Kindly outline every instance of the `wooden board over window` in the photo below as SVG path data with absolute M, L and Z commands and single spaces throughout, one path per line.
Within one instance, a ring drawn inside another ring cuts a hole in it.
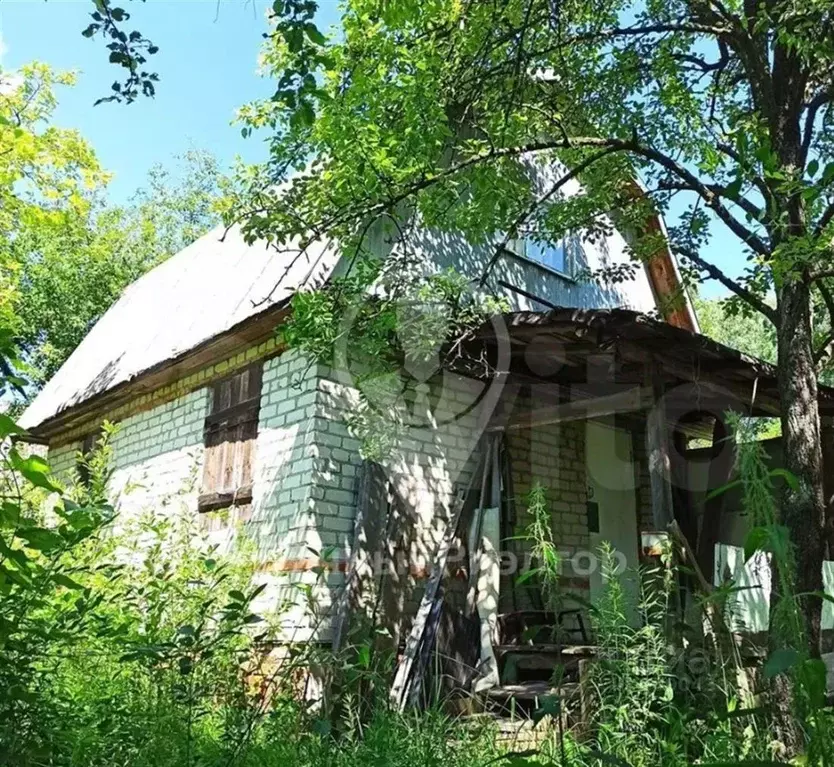
M 262 362 L 257 362 L 237 373 L 212 385 L 210 412 L 205 421 L 205 461 L 201 495 L 198 502 L 199 511 L 210 511 L 234 505 L 239 506 L 251 503 L 252 493 L 252 470 L 258 427 L 262 374 Z

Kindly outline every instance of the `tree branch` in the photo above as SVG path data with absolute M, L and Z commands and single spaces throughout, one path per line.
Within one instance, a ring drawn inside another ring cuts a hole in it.
M 516 220 L 508 230 L 483 270 L 478 285 L 483 286 L 492 268 L 495 264 L 503 251 L 507 248 L 509 241 L 537 209 L 554 195 L 569 181 L 577 176 L 601 158 L 618 150 L 612 147 L 606 147 L 578 164 L 558 180 L 543 194 L 531 203 L 528 207 Z
M 820 237 L 825 229 L 834 219 L 834 202 L 832 202 L 823 213 L 814 230 L 814 237 Z
M 683 246 L 673 245 L 673 250 L 688 259 L 711 277 L 725 286 L 732 292 L 762 314 L 776 326 L 778 320 L 776 311 L 748 289 L 725 275 L 718 267 L 702 258 L 697 252 Z
M 831 90 L 825 90 L 816 95 L 808 105 L 805 120 L 803 132 L 802 149 L 801 148 L 803 163 L 807 158 L 808 154 L 813 137 L 814 125 L 819 109 L 831 101 L 834 94 Z
M 702 197 L 705 203 L 730 230 L 756 252 L 763 256 L 770 256 L 770 248 L 761 238 L 738 221 L 720 200 L 718 195 L 711 191 L 708 184 L 703 182 L 687 169 L 668 156 L 651 147 L 642 146 L 636 143 L 624 142 L 628 144 L 626 148 L 633 152 L 662 166 L 687 184 L 690 189 Z
M 730 31 L 729 27 L 718 26 L 689 22 L 679 22 L 677 23 L 662 23 L 642 26 L 618 27 L 573 36 L 562 41 L 562 46 L 583 42 L 596 42 L 619 37 L 625 37 L 655 34 L 681 33 L 719 36 L 726 34 Z
M 706 186 L 713 194 L 723 196 L 730 200 L 756 220 L 761 221 L 764 211 L 746 198 L 742 197 L 737 199 L 727 196 L 727 186 L 716 184 L 707 184 Z M 685 184 L 679 182 L 667 181 L 661 181 L 658 185 L 657 189 L 661 191 L 695 191 Z
M 831 329 L 824 339 L 819 348 L 814 352 L 813 357 L 814 362 L 818 369 L 827 357 L 829 360 L 834 354 L 834 297 L 826 284 L 820 281 L 817 287 L 828 312 Z

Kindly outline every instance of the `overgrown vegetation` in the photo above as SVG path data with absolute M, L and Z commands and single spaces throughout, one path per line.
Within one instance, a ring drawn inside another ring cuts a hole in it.
M 640 566 L 637 597 L 623 587 L 623 573 L 611 547 L 605 543 L 599 553 L 604 587 L 602 595 L 591 608 L 597 653 L 583 685 L 584 720 L 578 730 L 566 732 L 562 720 L 570 706 L 559 699 L 542 700 L 540 711 L 560 721 L 541 753 L 527 762 L 582 766 L 613 764 L 630 766 L 712 764 L 787 764 L 791 754 L 802 753 L 801 764 L 834 765 L 834 711 L 825 701 L 825 665 L 818 659 L 808 657 L 803 632 L 802 595 L 796 593 L 792 572 L 793 554 L 788 533 L 776 517 L 774 478 L 795 481 L 783 471 L 769 469 L 761 443 L 743 430 L 751 428 L 742 418 L 734 422 L 738 447 L 738 466 L 745 507 L 752 525 L 745 544 L 745 559 L 763 551 L 775 560 L 779 579 L 773 609 L 777 610 L 769 655 L 760 672 L 744 662 L 728 628 L 732 622 L 726 597 L 737 587 L 730 580 L 714 590 L 693 592 L 691 582 L 680 578 L 692 565 L 676 541 L 671 541 L 655 564 Z M 544 490 L 537 484 L 527 498 L 530 521 L 526 534 L 533 542 L 533 549 L 548 608 L 557 611 L 564 598 Z M 682 605 L 695 598 L 707 631 L 683 621 Z M 719 606 L 720 623 L 711 624 L 710 603 Z M 559 685 L 564 669 L 556 668 L 553 683 Z
M 192 515 L 172 516 L 171 509 L 150 510 L 137 518 L 121 520 L 106 496 L 112 427 L 106 427 L 93 453 L 76 457 L 84 475 L 66 487 L 51 476 L 44 460 L 9 441 L 22 433 L 11 418 L 0 414 L 0 441 L 3 447 L 0 475 L 0 764 L 18 767 L 64 766 L 69 767 L 192 767 L 246 765 L 296 765 L 350 767 L 371 764 L 464 767 L 474 758 L 494 756 L 490 735 L 463 727 L 439 712 L 402 715 L 391 713 L 381 701 L 369 707 L 356 694 L 375 672 L 359 663 L 342 672 L 342 702 L 331 721 L 302 697 L 304 674 L 321 660 L 313 645 L 299 648 L 280 662 L 274 652 L 274 624 L 281 615 L 273 606 L 261 616 L 252 610 L 264 587 L 255 583 L 255 568 L 242 535 L 233 553 L 221 555 L 203 539 Z M 2 350 L 0 370 L 10 371 L 16 356 L 6 337 Z M 24 382 L 4 374 L 0 376 L 0 396 Z

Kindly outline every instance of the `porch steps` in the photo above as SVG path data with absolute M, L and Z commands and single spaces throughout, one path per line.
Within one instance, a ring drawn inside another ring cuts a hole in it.
M 497 645 L 494 649 L 502 682 L 510 684 L 523 681 L 552 680 L 560 666 L 564 682 L 578 681 L 580 661 L 594 657 L 596 648 L 586 645 L 563 646 L 551 645 Z
M 513 718 L 530 719 L 539 708 L 553 709 L 552 703 L 547 701 L 560 698 L 562 711 L 568 715 L 579 706 L 579 685 L 575 682 L 563 683 L 559 689 L 546 680 L 534 680 L 501 685 L 486 691 L 486 710 L 494 714 Z

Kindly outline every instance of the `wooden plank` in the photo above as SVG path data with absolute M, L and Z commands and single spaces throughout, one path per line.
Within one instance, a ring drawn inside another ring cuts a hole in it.
M 652 389 L 648 387 L 637 387 L 615 394 L 571 401 L 561 404 L 543 407 L 537 407 L 518 418 L 513 420 L 505 427 L 501 425 L 490 427 L 489 431 L 513 431 L 541 426 L 600 417 L 621 413 L 642 411 L 651 407 L 653 400 Z
M 669 441 L 665 408 L 662 387 L 658 384 L 654 384 L 654 404 L 649 413 L 647 424 L 647 447 L 652 503 L 653 523 L 656 531 L 665 531 L 674 518 L 671 482 L 671 467 Z
M 233 493 L 238 489 L 250 484 L 252 480 L 252 466 L 258 429 L 262 372 L 262 361 L 256 361 L 242 370 L 214 383 L 211 410 L 204 421 L 204 430 L 206 450 L 202 488 L 203 495 Z
M 484 467 L 481 477 L 479 500 L 473 516 L 468 536 L 469 568 L 467 598 L 467 615 L 475 614 L 477 607 L 477 588 L 480 554 L 481 531 L 484 511 L 487 505 L 487 496 L 489 477 L 493 467 L 493 452 L 497 447 L 495 439 L 488 436 L 486 444 L 484 459 Z
M 198 501 L 198 510 L 201 512 L 211 511 L 235 505 L 243 505 L 251 503 L 253 495 L 252 486 L 250 485 L 231 492 L 220 492 L 204 493 L 199 496 Z

